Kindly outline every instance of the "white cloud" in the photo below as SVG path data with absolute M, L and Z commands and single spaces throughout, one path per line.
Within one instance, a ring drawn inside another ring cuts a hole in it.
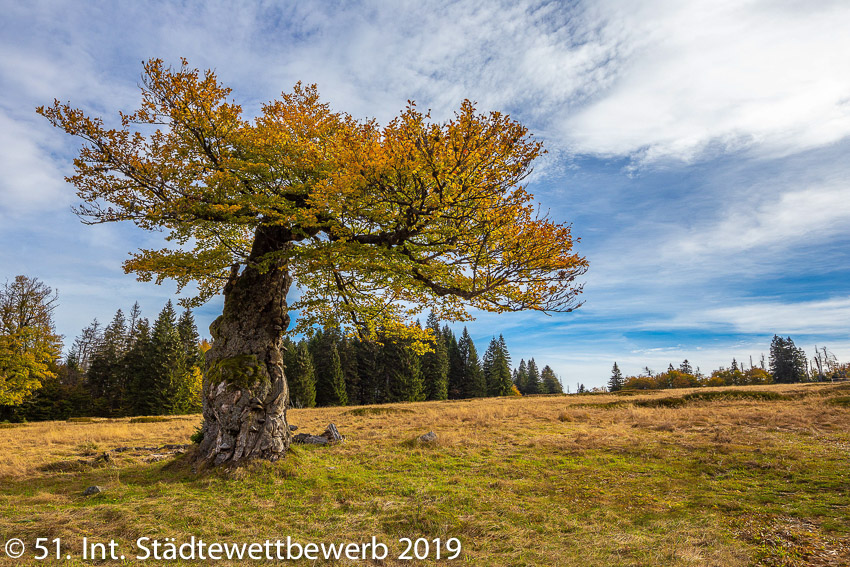
M 733 306 L 713 309 L 682 315 L 672 322 L 669 327 L 685 326 L 728 325 L 740 333 L 764 333 L 767 329 L 779 335 L 798 334 L 809 334 L 846 333 L 850 319 L 850 297 L 837 297 L 825 300 L 792 302 L 786 301 L 759 301 L 741 302 Z
M 727 257 L 731 253 L 759 250 L 762 255 L 771 251 L 777 253 L 800 244 L 812 245 L 824 239 L 830 239 L 840 234 L 848 234 L 850 225 L 850 181 L 841 181 L 831 185 L 810 187 L 800 190 L 762 196 L 762 201 L 754 209 L 736 202 L 726 210 L 724 217 L 711 226 L 692 231 L 686 235 L 679 234 L 669 248 L 672 256 L 699 258 L 704 261 L 706 254 Z
M 562 120 L 564 134 L 575 151 L 606 155 L 631 155 L 644 160 L 671 158 L 691 161 L 707 153 L 752 148 L 759 154 L 777 156 L 826 145 L 846 137 L 850 132 L 850 43 L 850 7 L 846 3 L 816 4 L 737 2 L 606 2 L 607 26 L 619 21 L 632 48 L 630 56 L 617 62 L 620 67 L 618 82 L 586 107 Z

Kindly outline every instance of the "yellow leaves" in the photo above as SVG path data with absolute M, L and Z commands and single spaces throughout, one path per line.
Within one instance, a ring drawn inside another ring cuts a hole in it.
M 471 101 L 464 101 L 451 120 L 436 124 L 411 103 L 385 127 L 330 110 L 314 85 L 299 84 L 266 105 L 253 123 L 241 119 L 241 110 L 213 72 L 190 69 L 185 60 L 175 69 L 154 58 L 144 65 L 141 108 L 130 114 L 120 114 L 121 128 L 113 129 L 60 102 L 38 109 L 50 122 L 87 142 L 75 163 L 76 175 L 70 178 L 84 203 L 77 211 L 85 222 L 130 221 L 147 230 L 166 228 L 177 250 L 141 251 L 125 263 L 125 270 L 136 272 L 141 280 L 175 279 L 181 288 L 196 280 L 201 302 L 218 292 L 234 267 L 253 263 L 263 269 L 283 259 L 300 287 L 301 325 L 330 320 L 358 327 L 368 333 L 377 329 L 410 337 L 418 335 L 410 321 L 427 308 L 436 308 L 444 319 L 466 319 L 468 306 L 495 311 L 526 309 L 570 310 L 581 288 L 572 282 L 588 268 L 586 260 L 573 253 L 569 227 L 538 217 L 529 193 L 521 186 L 542 147 L 521 124 L 500 113 L 479 114 Z M 265 225 L 282 228 L 280 249 L 255 258 L 252 254 L 254 232 Z

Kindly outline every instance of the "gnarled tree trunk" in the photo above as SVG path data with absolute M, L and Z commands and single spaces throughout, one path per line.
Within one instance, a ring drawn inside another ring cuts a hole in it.
M 207 369 L 203 389 L 203 437 L 196 460 L 201 465 L 236 465 L 255 459 L 277 460 L 283 458 L 290 444 L 291 436 L 286 419 L 286 409 L 289 399 L 281 352 L 282 336 L 289 324 L 286 297 L 292 281 L 284 260 L 277 260 L 262 273 L 254 263 L 266 254 L 286 249 L 291 243 L 286 230 L 279 227 L 261 227 L 257 229 L 248 264 L 240 274 L 234 272 L 224 291 L 224 313 L 214 321 L 210 328 L 213 340 L 212 348 L 207 352 Z

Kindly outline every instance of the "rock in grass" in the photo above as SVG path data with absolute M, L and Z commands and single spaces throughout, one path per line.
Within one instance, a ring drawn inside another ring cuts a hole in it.
M 304 433 L 300 433 L 293 437 L 293 442 L 297 444 L 308 444 L 325 445 L 329 443 L 328 439 L 324 437 L 320 436 L 316 436 Z
M 418 441 L 424 443 L 433 443 L 437 441 L 437 435 L 433 431 L 429 431 L 429 432 L 422 435 L 418 437 Z
M 103 492 L 102 488 L 98 486 L 90 486 L 84 490 L 83 494 L 86 496 L 94 495 Z
M 290 431 L 294 431 L 298 430 L 298 426 L 297 425 L 289 424 L 288 426 Z
M 344 436 L 340 434 L 336 427 L 334 423 L 330 423 L 325 430 L 320 436 L 326 438 L 330 442 L 341 442 L 345 440 Z

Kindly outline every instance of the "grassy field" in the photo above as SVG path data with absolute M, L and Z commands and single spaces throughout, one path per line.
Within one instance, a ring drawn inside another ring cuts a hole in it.
M 293 410 L 288 415 L 301 432 L 320 433 L 330 421 L 349 439 L 333 447 L 298 446 L 285 461 L 227 473 L 192 474 L 184 456 L 156 457 L 157 451 L 106 452 L 117 448 L 186 443 L 201 419 L 197 416 L 131 424 L 130 419 L 37 423 L 14 427 L 0 425 L 0 543 L 18 537 L 28 545 L 25 559 L 10 561 L 0 548 L 0 565 L 52 564 L 33 560 L 35 538 L 62 538 L 62 565 L 95 564 L 81 559 L 83 536 L 100 543 L 115 539 L 132 565 L 137 537 L 175 538 L 178 544 L 195 536 L 206 541 L 250 543 L 291 537 L 301 543 L 381 541 L 389 546 L 390 556 L 378 565 L 435 563 L 392 559 L 405 549 L 398 538 L 459 538 L 464 549 L 458 558 L 444 563 L 461 565 L 700 566 L 849 565 L 850 553 L 850 385 L 795 385 L 653 392 L 634 395 L 595 395 L 492 399 L 347 408 Z M 438 434 L 438 442 L 425 446 L 413 440 L 430 429 Z M 101 495 L 83 496 L 83 490 L 93 484 L 105 488 Z M 177 560 L 145 563 L 168 565 L 188 564 Z

